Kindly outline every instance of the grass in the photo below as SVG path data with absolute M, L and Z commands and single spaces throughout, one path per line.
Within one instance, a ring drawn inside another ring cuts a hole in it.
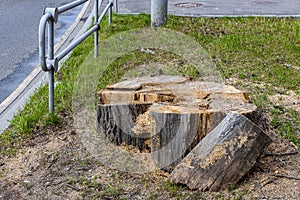
M 296 145 L 300 146 L 299 138 L 300 120 L 299 113 L 282 105 L 279 107 L 272 104 L 268 97 L 277 94 L 286 94 L 291 90 L 300 96 L 300 36 L 300 20 L 293 18 L 265 18 L 261 17 L 239 18 L 189 18 L 170 16 L 166 28 L 182 32 L 192 37 L 206 49 L 224 78 L 239 88 L 248 91 L 253 101 L 257 106 L 268 110 L 271 116 L 272 124 L 279 134 L 288 139 Z M 3 155 L 13 155 L 21 145 L 24 139 L 34 137 L 35 133 L 45 127 L 54 127 L 63 123 L 63 113 L 72 111 L 72 99 L 74 82 L 79 68 L 93 48 L 93 38 L 90 37 L 75 49 L 69 59 L 64 62 L 61 70 L 56 76 L 56 81 L 61 83 L 55 88 L 55 100 L 56 112 L 48 115 L 48 99 L 47 86 L 41 87 L 25 106 L 24 111 L 19 111 L 12 121 L 10 126 L 0 137 L 0 150 Z M 198 73 L 191 66 L 179 57 L 159 50 L 159 54 L 155 56 L 139 52 L 131 52 L 125 55 L 110 65 L 105 72 L 106 76 L 100 77 L 99 88 L 103 87 L 107 84 L 118 80 L 126 71 L 145 63 L 158 62 L 170 66 L 180 62 L 181 74 L 193 76 Z M 100 41 L 121 32 L 137 28 L 148 27 L 150 23 L 150 16 L 142 14 L 131 16 L 117 15 L 114 19 L 111 27 L 104 23 L 100 35 Z

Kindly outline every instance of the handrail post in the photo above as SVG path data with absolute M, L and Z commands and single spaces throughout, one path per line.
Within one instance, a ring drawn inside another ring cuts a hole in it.
M 99 32 L 98 34 L 99 27 L 94 33 L 94 58 L 97 58 L 98 56 L 98 38 Z M 98 14 L 99 16 L 98 11 L 99 6 L 98 4 L 98 0 L 95 0 L 94 3 L 94 18 L 95 24 L 99 22 L 97 20 L 98 18 Z
M 49 95 L 49 111 L 50 113 L 54 112 L 54 66 L 51 65 L 53 64 L 50 64 L 46 67 L 50 70 L 48 71 Z M 54 21 L 55 20 L 52 19 L 48 20 L 48 58 L 49 60 L 53 60 L 54 58 Z
M 48 70 L 48 80 L 49 88 L 48 92 L 49 98 L 49 113 L 53 113 L 54 111 L 54 70 L 50 70 L 49 72 Z
M 108 24 L 111 25 L 112 23 L 112 12 L 113 0 L 109 0 L 110 4 L 111 4 L 109 10 L 109 15 Z
M 114 5 L 115 9 L 115 13 L 118 13 L 118 0 L 115 0 L 115 4 Z
M 59 14 L 71 9 L 84 3 L 89 0 L 78 0 L 60 7 L 51 8 L 47 6 L 44 11 L 44 15 L 41 17 L 39 27 L 39 55 L 40 63 L 42 70 L 48 73 L 49 99 L 49 113 L 54 112 L 54 76 L 58 69 L 58 62 L 65 56 L 69 53 L 80 43 L 93 33 L 94 33 L 94 58 L 98 57 L 98 45 L 100 25 L 106 13 L 109 12 L 109 25 L 112 21 L 112 12 L 113 0 L 109 0 L 109 2 L 98 19 L 99 13 L 98 14 L 99 6 L 99 0 L 94 0 L 94 13 L 95 21 L 94 25 L 86 32 L 81 36 L 74 41 L 66 48 L 62 51 L 55 57 L 54 52 L 54 23 L 56 23 L 58 19 Z M 46 56 L 46 49 L 45 44 L 46 36 L 45 32 L 48 24 L 48 56 Z
M 51 18 L 51 14 L 47 13 L 46 12 L 41 18 L 39 26 L 39 59 L 42 70 L 47 71 L 48 71 L 46 63 L 45 42 L 45 33 L 48 20 Z

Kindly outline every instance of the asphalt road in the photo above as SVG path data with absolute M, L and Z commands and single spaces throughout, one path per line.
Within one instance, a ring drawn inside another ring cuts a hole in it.
M 71 0 L 8 0 L 0 2 L 0 94 L 0 103 L 19 85 L 38 63 L 38 25 L 45 6 L 55 7 L 73 1 Z M 194 16 L 210 16 L 259 15 L 282 16 L 300 16 L 300 1 L 298 0 L 207 0 L 169 0 L 168 10 L 170 14 Z M 150 4 L 151 0 L 119 0 L 119 13 L 150 13 Z M 59 22 L 56 26 L 60 31 L 55 32 L 58 39 L 71 23 L 80 10 L 78 7 L 77 10 L 73 10 L 59 17 Z M 64 16 L 66 20 L 61 20 Z
M 300 0 L 168 0 L 168 13 L 171 14 L 183 16 L 206 16 L 210 17 L 227 16 L 258 16 L 295 16 L 300 17 Z M 118 0 L 119 4 L 119 13 L 127 14 L 128 13 L 150 13 L 150 6 L 151 0 Z
M 45 6 L 54 7 L 60 6 L 73 0 L 16 0 L 8 0 L 6 1 L 1 1 L 0 6 L 0 82 L 0 103 L 19 85 L 34 68 L 38 63 L 38 28 L 40 17 L 42 16 Z M 56 41 L 64 32 L 76 17 L 79 12 L 81 7 L 77 7 L 75 10 L 69 11 L 59 16 L 59 21 L 56 25 Z

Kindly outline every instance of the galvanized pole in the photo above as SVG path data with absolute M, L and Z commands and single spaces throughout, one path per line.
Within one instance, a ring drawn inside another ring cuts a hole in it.
M 48 72 L 49 93 L 49 113 L 54 112 L 54 70 L 53 66 L 49 66 L 50 68 Z M 51 18 L 48 22 L 48 59 L 50 60 L 54 59 L 54 20 L 52 19 Z
M 48 71 L 49 88 L 49 113 L 53 113 L 54 111 L 54 70 L 50 70 L 52 71 Z
M 98 33 L 99 27 L 94 33 L 94 58 L 97 58 L 98 56 Z M 95 0 L 94 3 L 94 12 L 95 24 L 98 23 L 98 9 L 99 5 L 98 4 L 98 0 Z
M 118 13 L 118 0 L 115 0 L 115 4 L 114 5 L 115 9 L 115 13 Z
M 109 1 L 111 4 L 110 8 L 109 9 L 109 17 L 108 22 L 110 26 L 112 23 L 112 12 L 113 0 L 109 0 Z
M 151 26 L 156 27 L 162 26 L 166 24 L 167 20 L 167 16 L 168 10 L 167 8 L 168 4 L 168 0 L 151 0 Z

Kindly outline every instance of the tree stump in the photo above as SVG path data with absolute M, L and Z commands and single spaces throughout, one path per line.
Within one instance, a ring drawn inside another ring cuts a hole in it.
M 98 101 L 97 127 L 99 132 L 103 134 L 109 139 L 117 145 L 123 144 L 136 146 L 142 151 L 147 152 L 151 151 L 153 160 L 159 168 L 167 170 L 172 170 L 182 159 L 186 155 L 200 142 L 203 137 L 217 126 L 229 112 L 234 111 L 249 116 L 255 116 L 257 111 L 256 107 L 251 103 L 246 93 L 231 86 L 216 83 L 190 80 L 188 77 L 174 76 L 159 76 L 155 77 L 144 77 L 120 82 L 109 86 L 104 90 L 98 91 L 99 103 Z
M 217 127 L 201 140 L 199 144 L 194 148 L 174 170 L 171 174 L 171 182 L 186 184 L 191 189 L 215 191 L 223 190 L 237 183 L 252 167 L 255 164 L 256 160 L 266 147 L 271 143 L 271 139 L 257 126 L 245 117 L 237 113 L 229 113 Z
M 141 151 L 145 150 L 149 151 L 150 145 L 149 146 L 150 126 L 150 119 L 146 116 L 148 108 L 155 102 L 172 102 L 175 98 L 172 92 L 161 87 L 162 85 L 177 84 L 185 82 L 188 79 L 178 76 L 167 76 L 165 77 L 147 77 L 124 81 L 108 86 L 106 90 L 102 90 L 98 92 L 98 96 L 97 127 L 98 132 L 103 133 L 106 137 L 117 145 L 121 145 L 121 144 L 137 146 Z M 138 120 L 140 124 L 136 124 Z

